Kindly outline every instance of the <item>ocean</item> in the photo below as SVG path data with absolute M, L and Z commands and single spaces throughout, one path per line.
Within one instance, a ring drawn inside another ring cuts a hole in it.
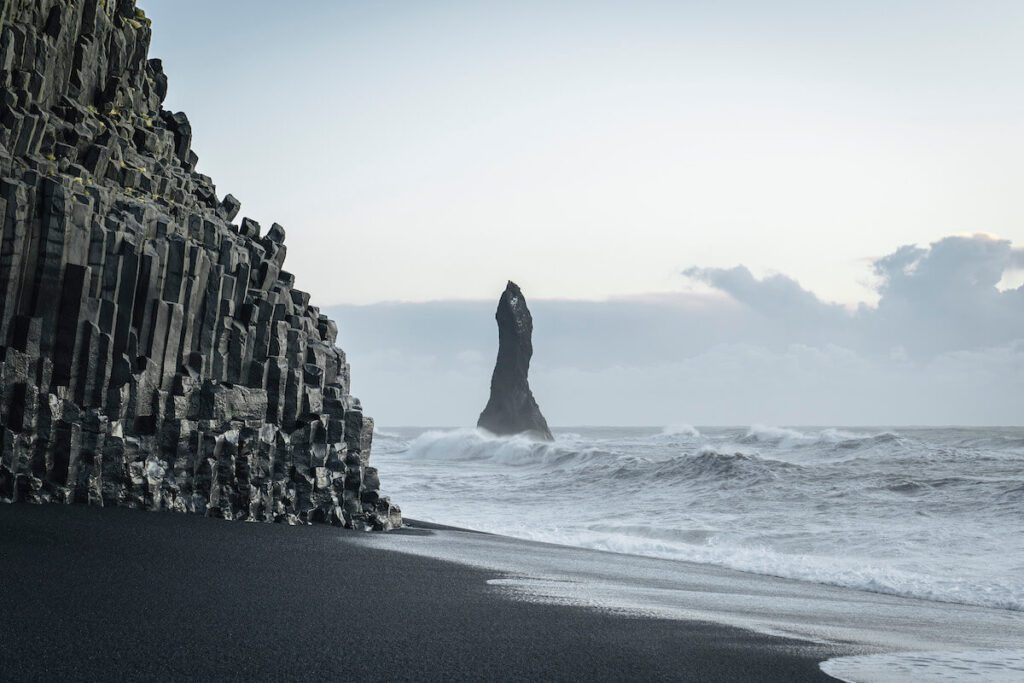
M 730 568 L 746 572 L 914 598 L 1015 611 L 1024 608 L 1024 428 L 784 428 L 780 427 L 702 428 L 680 425 L 666 428 L 581 428 L 556 430 L 553 444 L 490 436 L 473 429 L 384 428 L 375 434 L 373 457 L 386 490 L 407 517 L 537 541 Z

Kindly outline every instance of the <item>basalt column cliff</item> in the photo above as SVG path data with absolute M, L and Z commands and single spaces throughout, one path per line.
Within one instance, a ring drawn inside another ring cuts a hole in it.
M 161 108 L 168 84 L 159 60 L 147 60 L 151 25 L 132 0 L 0 0 L 0 447 L 0 500 L 91 504 L 186 511 L 224 518 L 303 523 L 323 521 L 359 528 L 387 529 L 401 524 L 400 510 L 378 495 L 377 471 L 368 465 L 373 424 L 349 392 L 349 365 L 336 343 L 337 326 L 313 306 L 284 267 L 286 231 L 276 224 L 265 231 L 249 218 L 234 224 L 240 206 L 231 194 L 219 199 L 211 179 L 197 172 L 188 117 Z

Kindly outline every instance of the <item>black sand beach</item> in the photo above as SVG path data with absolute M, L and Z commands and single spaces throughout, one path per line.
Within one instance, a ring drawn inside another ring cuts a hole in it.
M 471 680 L 516 679 L 755 681 L 833 680 L 819 671 L 820 647 L 703 623 L 622 616 L 579 607 L 543 605 L 507 599 L 485 583 L 494 573 L 445 562 L 365 547 L 359 534 L 328 527 L 297 527 L 226 522 L 183 515 L 74 507 L 2 505 L 0 509 L 0 676 L 5 680 L 166 680 L 179 677 L 210 680 L 402 680 Z M 425 528 L 395 533 L 430 534 Z

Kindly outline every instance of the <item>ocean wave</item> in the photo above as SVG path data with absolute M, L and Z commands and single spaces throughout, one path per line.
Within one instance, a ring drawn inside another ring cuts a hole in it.
M 964 437 L 955 444 L 959 449 L 969 448 L 1011 452 L 1019 455 L 1020 451 L 1024 451 L 1024 437 L 1012 435 L 994 434 L 995 435 L 973 436 Z
M 746 434 L 738 439 L 739 443 L 754 444 L 778 444 L 784 442 L 800 442 L 813 441 L 814 437 L 798 430 L 789 428 L 760 425 L 753 425 L 748 430 Z
M 478 429 L 465 428 L 449 431 L 427 431 L 411 441 L 404 455 L 419 461 L 488 463 L 509 466 L 564 466 L 574 464 L 587 464 L 596 460 L 607 459 L 611 454 L 594 447 L 577 450 L 573 447 L 576 440 L 549 442 L 536 441 L 525 436 L 496 436 Z
M 798 465 L 776 460 L 767 459 L 755 454 L 721 451 L 706 445 L 693 454 L 681 456 L 672 460 L 663 462 L 651 468 L 651 475 L 662 481 L 667 477 L 692 483 L 707 481 L 723 486 L 751 485 L 777 479 L 783 471 L 799 469 Z
M 907 494 L 915 494 L 927 488 L 928 486 L 919 482 L 906 480 L 895 483 L 889 484 L 884 487 L 888 490 L 898 493 Z
M 702 436 L 699 430 L 693 426 L 688 424 L 675 424 L 673 425 L 665 426 L 661 431 L 660 436 L 665 437 L 675 437 L 680 436 L 694 438 L 698 438 Z
M 901 442 L 903 437 L 893 432 L 883 432 L 879 434 L 855 436 L 844 436 L 840 438 L 829 437 L 828 442 L 835 444 L 836 449 L 855 449 L 867 446 L 876 446 Z
M 726 450 L 705 445 L 688 452 L 680 451 L 663 457 L 651 458 L 594 446 L 582 447 L 575 441 L 538 442 L 522 436 L 499 437 L 475 429 L 462 429 L 453 431 L 433 431 L 424 433 L 409 443 L 405 456 L 419 462 L 469 462 L 519 468 L 529 467 L 550 470 L 571 470 L 574 483 L 600 481 L 643 481 L 663 487 L 669 484 L 711 482 L 722 485 L 752 484 L 776 478 L 780 472 L 800 468 L 792 463 L 765 458 L 757 454 Z
M 963 434 L 961 430 L 903 429 L 899 431 L 757 427 L 702 429 L 697 437 L 688 431 L 581 429 L 575 434 L 557 433 L 555 442 L 539 442 L 520 437 L 497 437 L 471 429 L 426 432 L 406 442 L 384 437 L 376 458 L 394 499 L 400 501 L 411 517 L 537 540 L 716 565 L 752 572 L 925 599 L 1024 610 L 1024 587 L 1017 578 L 1024 556 L 1006 541 L 1024 535 L 1024 479 L 1020 474 L 1020 453 L 961 446 L 964 440 L 993 438 L 991 433 Z
M 834 428 L 806 432 L 791 428 L 755 425 L 736 440 L 739 444 L 798 451 L 823 447 L 836 451 L 856 451 L 901 442 L 903 437 L 893 432 L 861 433 Z

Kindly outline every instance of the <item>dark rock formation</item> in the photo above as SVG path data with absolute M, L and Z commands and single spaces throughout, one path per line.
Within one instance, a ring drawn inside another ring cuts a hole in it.
M 0 0 L 0 500 L 111 505 L 195 512 L 216 517 L 297 523 L 326 521 L 358 528 L 387 529 L 401 524 L 400 510 L 378 495 L 378 476 L 369 463 L 373 424 L 349 392 L 349 364 L 335 344 L 337 329 L 284 270 L 284 229 L 274 224 L 264 235 L 255 220 L 233 224 L 241 205 L 232 195 L 219 199 L 212 180 L 197 171 L 188 116 L 161 108 L 168 82 L 160 60 L 147 60 L 151 25 L 132 0 Z
M 510 280 L 500 299 L 495 316 L 499 331 L 499 346 L 496 364 L 493 372 L 489 400 L 478 421 L 478 426 L 498 435 L 526 434 L 535 438 L 551 441 L 553 437 L 530 389 L 528 381 L 529 367 L 533 352 L 532 341 L 533 322 L 521 289 Z

